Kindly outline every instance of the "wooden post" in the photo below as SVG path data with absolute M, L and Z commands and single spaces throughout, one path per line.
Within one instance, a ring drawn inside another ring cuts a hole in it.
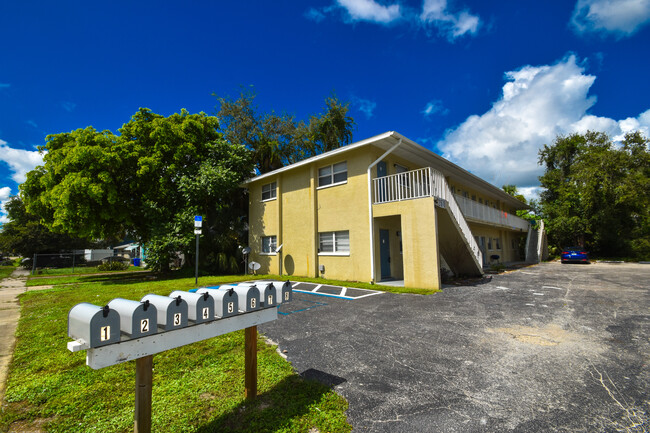
M 251 327 L 245 328 L 245 399 L 250 400 L 255 399 L 257 395 L 257 326 L 253 326 Z
M 151 433 L 151 415 L 152 393 L 152 383 L 153 355 L 149 355 L 141 358 L 136 358 L 136 378 L 135 401 L 134 428 L 134 433 Z

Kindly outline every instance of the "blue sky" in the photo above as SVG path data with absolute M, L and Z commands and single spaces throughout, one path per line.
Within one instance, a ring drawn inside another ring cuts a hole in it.
M 183 108 L 215 114 L 214 94 L 236 96 L 240 86 L 254 86 L 261 110 L 286 111 L 301 119 L 322 111 L 324 98 L 334 91 L 340 99 L 348 101 L 357 124 L 355 141 L 393 129 L 443 155 L 498 186 L 512 182 L 532 197 L 538 190 L 537 150 L 560 134 L 600 129 L 619 139 L 628 130 L 650 129 L 650 56 L 650 0 L 475 1 L 465 0 L 329 0 L 306 2 L 277 1 L 271 2 L 159 2 L 4 1 L 0 8 L 0 201 L 17 192 L 26 172 L 42 161 L 36 149 L 47 135 L 89 126 L 116 131 L 142 106 L 167 116 Z

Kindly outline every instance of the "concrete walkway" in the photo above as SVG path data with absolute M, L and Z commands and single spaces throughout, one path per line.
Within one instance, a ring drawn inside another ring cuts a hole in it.
M 17 296 L 26 291 L 26 278 L 29 274 L 28 270 L 17 268 L 10 277 L 6 278 L 0 282 L 0 403 L 3 400 L 6 387 L 8 368 L 12 358 L 15 341 L 15 333 L 20 313 L 20 307 Z

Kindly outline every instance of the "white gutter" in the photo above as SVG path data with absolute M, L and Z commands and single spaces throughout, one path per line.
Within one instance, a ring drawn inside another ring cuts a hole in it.
M 374 244 L 374 222 L 372 206 L 372 188 L 371 169 L 402 144 L 402 138 L 399 138 L 399 141 L 389 149 L 369 166 L 367 170 L 368 188 L 369 223 L 370 255 L 370 266 L 371 278 L 369 282 L 374 283 L 375 277 L 375 267 Z

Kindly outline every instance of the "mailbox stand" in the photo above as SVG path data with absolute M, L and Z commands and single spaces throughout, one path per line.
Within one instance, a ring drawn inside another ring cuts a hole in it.
M 136 359 L 135 403 L 134 428 L 135 433 L 151 433 L 151 414 L 152 392 L 153 354 L 140 358 Z
M 257 394 L 257 326 L 253 326 L 245 329 L 245 398 L 251 400 L 256 398 Z

